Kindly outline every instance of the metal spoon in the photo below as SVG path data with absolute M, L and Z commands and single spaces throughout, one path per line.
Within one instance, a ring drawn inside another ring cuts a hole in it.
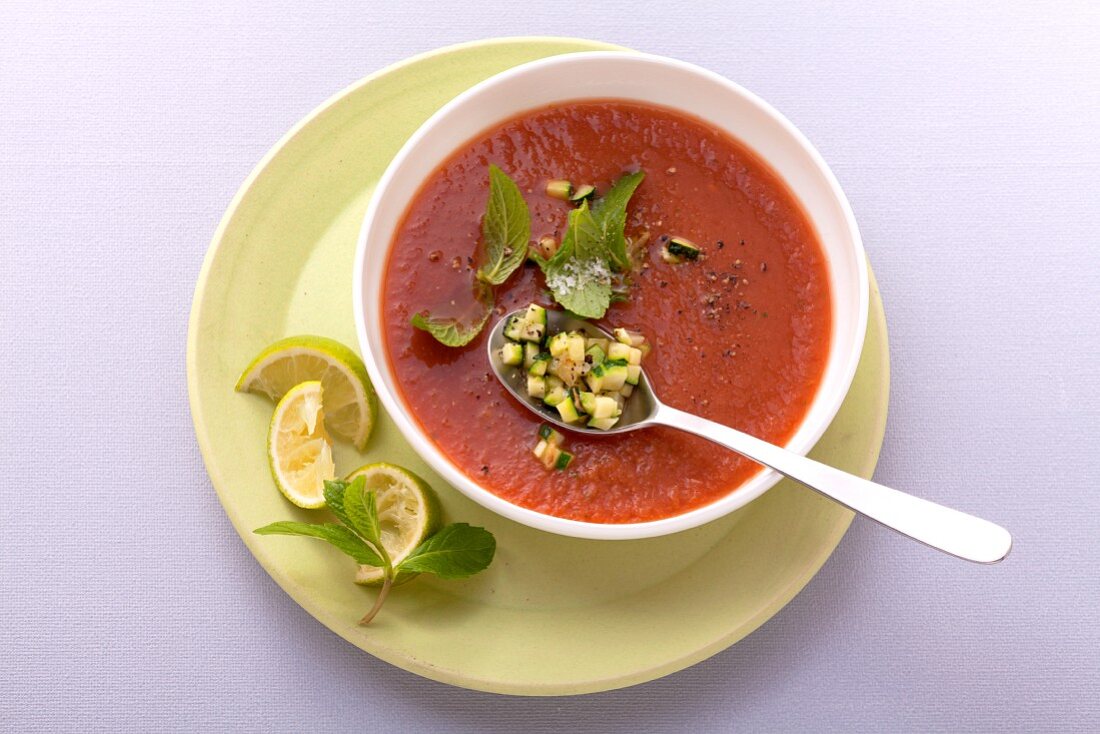
M 668 426 L 700 436 L 764 465 L 900 533 L 939 550 L 966 560 L 982 563 L 997 563 L 1009 553 L 1012 541 L 1008 531 L 993 523 L 875 483 L 836 469 L 726 426 L 665 405 L 655 395 L 643 370 L 639 383 L 626 401 L 619 422 L 607 431 L 563 422 L 557 410 L 527 396 L 525 371 L 502 363 L 500 349 L 506 341 L 502 331 L 513 313 L 498 321 L 488 340 L 489 359 L 496 377 L 520 402 L 549 422 L 571 431 L 603 435 L 623 433 L 657 425 Z M 614 339 L 611 335 L 587 322 L 572 318 L 563 312 L 547 310 L 548 333 L 577 329 L 594 336 Z

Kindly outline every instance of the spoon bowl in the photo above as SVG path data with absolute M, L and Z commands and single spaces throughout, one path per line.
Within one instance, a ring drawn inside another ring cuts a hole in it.
M 504 330 L 511 317 L 524 314 L 524 310 L 520 309 L 503 317 L 498 321 L 487 339 L 488 357 L 494 373 L 507 390 L 520 402 L 543 417 L 546 421 L 569 431 L 598 435 L 611 435 L 629 432 L 649 425 L 659 407 L 659 403 L 643 369 L 631 396 L 626 400 L 618 424 L 607 430 L 591 428 L 583 424 L 566 423 L 556 409 L 527 395 L 526 374 L 522 368 L 503 363 L 500 350 L 508 340 L 504 335 Z M 592 323 L 572 316 L 566 312 L 547 309 L 547 334 L 565 331 L 582 331 L 590 336 L 615 340 L 614 336 Z

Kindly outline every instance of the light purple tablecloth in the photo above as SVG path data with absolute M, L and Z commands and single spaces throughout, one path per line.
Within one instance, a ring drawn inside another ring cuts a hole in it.
M 0 459 L 0 729 L 15 731 L 287 730 L 450 731 L 1100 731 L 1100 39 L 1100 6 L 1096 2 L 928 3 L 797 2 L 431 3 L 109 3 L 8 0 L 0 5 Z M 467 692 L 417 678 L 363 654 L 314 621 L 269 580 L 238 539 L 209 486 L 193 437 L 185 387 L 184 342 L 192 289 L 215 224 L 247 172 L 285 130 L 331 93 L 386 64 L 441 45 L 504 34 L 578 34 L 701 63 L 749 87 L 785 112 L 820 148 L 852 200 L 883 294 L 890 327 L 894 387 L 879 480 L 998 520 L 1014 532 L 1017 546 L 1007 563 L 987 569 L 948 559 L 859 520 L 818 577 L 779 615 L 739 645 L 685 672 L 633 689 L 573 699 L 524 700 Z

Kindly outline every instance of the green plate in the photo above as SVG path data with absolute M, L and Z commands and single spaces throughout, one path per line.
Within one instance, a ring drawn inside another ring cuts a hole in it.
M 701 661 L 745 637 L 789 602 L 829 557 L 851 522 L 851 512 L 787 481 L 729 517 L 675 536 L 636 541 L 588 541 L 551 535 L 496 517 L 445 484 L 410 448 L 388 417 L 382 416 L 365 454 L 337 445 L 337 469 L 345 473 L 368 461 L 386 460 L 412 468 L 438 489 L 447 517 L 488 527 L 498 539 L 498 556 L 489 570 L 468 580 L 445 582 L 426 576 L 396 590 L 375 622 L 365 629 L 356 625 L 376 592 L 353 584 L 354 562 L 324 544 L 300 538 L 255 536 L 250 530 L 278 519 L 314 520 L 319 514 L 290 506 L 271 483 L 264 437 L 273 406 L 263 398 L 232 392 L 240 370 L 269 342 L 295 333 L 317 333 L 356 345 L 351 296 L 352 263 L 359 227 L 373 187 L 399 146 L 430 114 L 466 87 L 514 65 L 554 54 L 615 48 L 590 41 L 548 38 L 500 39 L 440 49 L 385 69 L 331 98 L 289 132 L 264 158 L 238 192 L 216 232 L 197 285 L 188 335 L 188 380 L 193 421 L 208 472 L 228 516 L 257 560 L 292 598 L 327 627 L 370 654 L 425 677 L 468 688 L 512 694 L 555 695 L 601 691 L 651 680 Z M 863 356 L 849 396 L 812 456 L 869 478 L 876 463 L 884 429 L 888 390 L 888 357 L 882 304 L 872 283 L 871 313 Z

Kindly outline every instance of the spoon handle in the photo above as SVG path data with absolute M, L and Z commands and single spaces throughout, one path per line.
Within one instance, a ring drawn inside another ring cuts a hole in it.
M 802 456 L 731 428 L 661 404 L 651 421 L 692 433 L 733 450 L 790 478 L 900 533 L 939 550 L 966 560 L 982 563 L 992 563 L 1002 560 L 1010 551 L 1012 540 L 1007 530 L 993 523 L 869 481 Z

